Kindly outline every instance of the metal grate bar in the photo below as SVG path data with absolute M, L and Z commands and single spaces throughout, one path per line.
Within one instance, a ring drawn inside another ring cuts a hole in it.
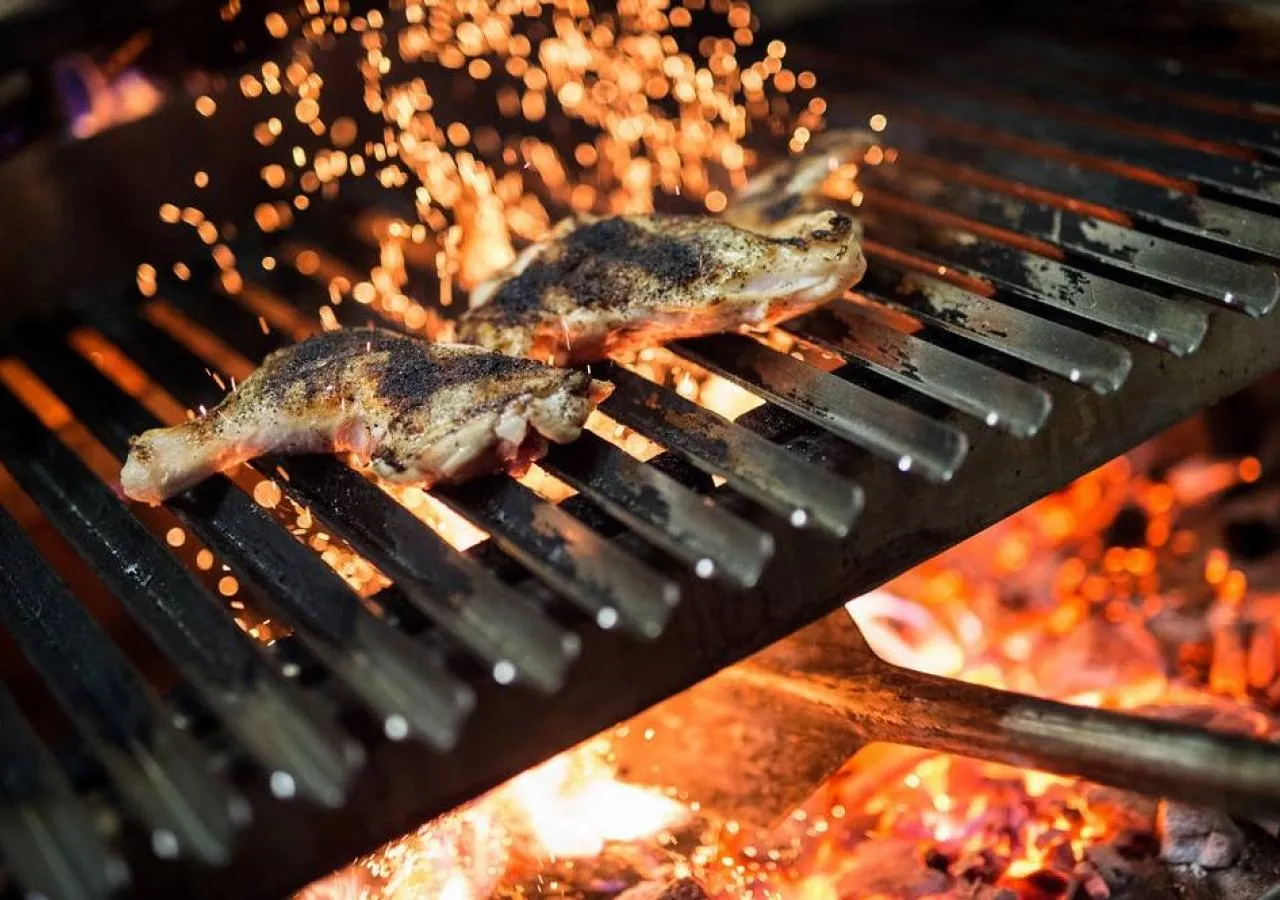
M 302 695 L 281 678 L 226 611 L 130 513 L 112 491 L 7 390 L 0 388 L 0 416 L 7 425 L 0 433 L 0 458 L 14 478 L 41 508 L 47 518 L 78 551 L 171 660 L 199 690 L 202 699 L 269 770 L 287 773 L 303 794 L 329 807 L 342 804 L 350 765 L 359 750 L 334 723 L 318 716 Z
M 942 264 L 1006 287 L 1017 295 L 1138 338 L 1182 357 L 1196 351 L 1208 328 L 1208 315 L 1202 310 L 1133 287 L 1088 273 L 1027 251 L 1000 244 L 966 231 L 887 216 L 877 209 L 864 215 L 869 237 L 913 252 L 917 249 L 935 256 Z
M 808 420 L 896 464 L 902 472 L 915 471 L 934 481 L 948 481 L 964 459 L 968 447 L 965 433 L 857 385 L 739 335 L 720 335 L 675 343 L 671 349 L 694 362 L 753 391 L 798 416 Z
M 0 589 L 4 594 L 0 617 L 87 743 L 124 798 L 151 831 L 155 850 L 163 856 L 185 852 L 211 864 L 227 861 L 235 825 L 234 798 L 228 786 L 211 773 L 210 761 L 197 744 L 175 728 L 170 714 L 164 711 L 137 672 L 49 567 L 8 512 L 0 509 L 0 545 L 6 548 L 0 564 Z
M 1050 413 L 1051 401 L 1047 392 L 905 331 L 896 316 L 878 305 L 855 301 L 838 301 L 782 327 L 788 331 L 842 355 L 847 361 L 863 361 L 880 374 L 984 421 L 988 426 L 1000 426 L 1020 437 L 1033 436 Z M 907 327 L 920 325 L 915 319 Z
M 333 571 L 269 517 L 265 511 L 223 477 L 213 478 L 168 503 L 170 509 L 214 550 L 248 573 L 260 590 L 257 597 L 300 636 L 308 648 L 340 676 L 382 719 L 387 733 L 401 736 L 408 726 L 437 746 L 448 747 L 455 741 L 460 722 L 472 703 L 470 690 L 446 673 L 424 648 L 373 615 Z M 50 386 L 94 435 L 120 458 L 127 452 L 129 436 L 160 424 L 147 411 L 59 341 L 37 329 L 26 329 L 17 345 L 23 360 Z
M 573 444 L 553 447 L 541 465 L 576 489 L 588 494 L 612 515 L 657 546 L 692 565 L 695 574 L 704 578 L 719 576 L 740 587 L 754 587 L 775 546 L 771 534 L 732 515 L 706 497 L 698 495 L 654 467 L 639 462 L 587 431 Z
M 905 116 L 895 117 L 885 135 L 894 146 L 1005 178 L 1017 185 L 1024 185 L 1061 195 L 1064 208 L 1074 200 L 1093 203 L 1123 212 L 1139 221 L 1155 224 L 1202 240 L 1280 259 L 1280 219 L 1220 202 L 1104 172 L 986 144 L 979 141 L 933 132 L 927 124 Z
M 678 583 L 662 576 L 560 508 L 541 500 L 534 492 L 509 479 L 488 479 L 439 488 L 434 493 L 439 499 L 492 534 L 505 552 L 589 613 L 603 629 L 622 626 L 644 637 L 657 637 L 680 596 Z
M 295 493 L 331 528 L 394 580 L 400 592 L 420 612 L 489 667 L 497 682 L 520 681 L 547 694 L 561 688 L 570 662 L 576 657 L 580 644 L 576 636 L 555 626 L 542 612 L 469 557 L 455 551 L 410 512 L 357 473 L 337 461 L 319 457 L 263 459 L 262 470 L 288 465 L 288 492 Z
M 542 691 L 553 692 L 559 688 L 580 644 L 577 637 L 554 626 L 540 611 L 471 558 L 459 552 L 399 503 L 336 459 L 314 456 L 255 460 L 254 467 L 270 478 L 280 469 L 289 472 L 283 489 L 303 500 L 330 528 L 397 582 L 399 589 L 413 606 L 490 667 L 496 678 L 505 682 L 515 677 Z M 185 291 L 168 291 L 165 296 L 187 315 L 249 359 L 259 359 L 288 343 L 278 333 L 264 333 L 250 314 L 229 300 L 215 304 Z M 207 381 L 196 386 L 207 390 Z
M 882 188 L 915 202 L 943 209 L 986 224 L 1050 242 L 1093 260 L 1188 290 L 1254 316 L 1272 311 L 1280 294 L 1280 275 L 1268 267 L 1241 262 L 1132 230 L 1113 223 L 1037 203 L 1025 202 L 973 186 L 949 183 L 930 176 L 913 174 L 902 165 L 869 167 L 863 177 L 867 185 Z
M 884 97 L 882 105 L 901 105 L 969 124 L 1064 148 L 1076 153 L 1091 155 L 1146 168 L 1171 177 L 1196 181 L 1236 196 L 1271 203 L 1280 202 L 1280 168 L 1256 162 L 1244 161 L 1112 132 L 1100 127 L 1030 114 L 1024 109 L 957 96 L 944 89 L 919 89 L 894 86 Z
M 615 365 L 607 366 L 606 375 L 615 385 L 616 391 L 602 406 L 602 411 L 652 440 L 681 452 L 702 471 L 724 478 L 731 487 L 778 514 L 797 528 L 811 523 L 832 535 L 844 536 L 862 508 L 863 496 L 860 487 L 797 457 L 760 436 L 680 396 Z
M 1116 345 L 1000 303 L 941 280 L 915 272 L 894 271 L 887 260 L 877 259 L 856 291 L 890 307 L 907 311 L 931 326 L 962 337 L 1102 393 L 1114 392 L 1123 384 L 1133 363 L 1129 352 Z
M 5 864 L 29 891 L 62 900 L 103 900 L 129 881 L 125 863 L 108 849 L 88 811 L 48 751 L 41 744 L 6 690 L 0 687 L 0 848 Z

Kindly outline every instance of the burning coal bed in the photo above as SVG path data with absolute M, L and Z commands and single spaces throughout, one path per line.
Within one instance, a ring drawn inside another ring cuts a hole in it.
M 678 900 L 739 897 L 817 900 L 852 898 L 1258 898 L 1280 896 L 1280 822 L 1254 821 L 1048 774 L 887 744 L 868 745 L 771 834 L 751 833 L 670 786 L 646 788 L 617 780 L 606 734 L 551 761 L 305 890 L 297 900 L 441 898 L 445 900 L 560 897 Z M 1280 732 L 1280 428 L 1246 455 L 1224 455 L 1204 416 L 1116 460 L 847 607 L 878 654 L 897 665 L 1073 703 L 1102 706 L 1268 738 Z

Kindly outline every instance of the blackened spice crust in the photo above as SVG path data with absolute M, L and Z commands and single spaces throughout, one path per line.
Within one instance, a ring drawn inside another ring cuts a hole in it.
M 795 315 L 840 293 L 861 275 L 865 264 L 856 242 L 857 227 L 852 219 L 829 210 L 789 221 L 775 234 L 766 234 L 713 218 L 659 214 L 565 220 L 543 241 L 525 250 L 516 265 L 497 274 L 472 297 L 478 302 L 457 320 L 457 339 L 510 354 L 566 362 L 586 362 L 614 352 L 624 352 L 687 337 L 732 330 L 742 324 L 756 325 Z
M 640 228 L 625 219 L 614 217 L 579 225 L 558 241 L 555 252 L 545 254 L 532 262 L 520 275 L 507 281 L 481 311 L 489 311 L 497 318 L 515 316 L 545 307 L 549 293 L 556 288 L 574 299 L 577 306 L 604 309 L 629 305 L 637 300 L 635 291 L 649 292 L 654 287 L 673 289 L 686 287 L 707 274 L 703 260 L 711 257 L 699 252 L 695 243 L 685 239 L 668 238 Z
M 430 353 L 428 345 L 415 341 L 408 341 L 409 346 L 392 351 L 381 370 L 378 392 L 394 410 L 419 405 L 424 399 L 441 390 L 463 384 L 480 384 L 492 379 L 522 372 L 543 371 L 544 367 L 533 361 L 485 353 Z
M 491 354 L 460 351 L 379 329 L 351 329 L 322 333 L 269 356 L 260 370 L 265 377 L 259 379 L 264 398 L 285 406 L 292 391 L 300 388 L 306 402 L 334 389 L 338 381 L 338 373 L 351 364 L 367 361 L 373 356 L 385 354 L 385 359 L 378 368 L 378 393 L 392 409 L 403 410 L 418 405 L 433 394 L 446 388 L 469 383 L 476 384 L 496 377 L 543 369 L 537 362 Z

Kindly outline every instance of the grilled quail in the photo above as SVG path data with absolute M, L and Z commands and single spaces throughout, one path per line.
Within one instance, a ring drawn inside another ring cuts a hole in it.
M 607 354 L 678 339 L 735 329 L 743 325 L 763 327 L 806 311 L 842 293 L 862 276 L 865 266 L 851 218 L 830 212 L 794 217 L 767 237 L 705 216 L 643 215 L 565 220 L 545 239 L 528 247 L 507 267 L 473 291 L 470 309 L 458 320 L 457 339 L 509 354 L 544 359 L 557 364 L 595 360 Z
M 426 485 L 458 481 L 497 469 L 520 470 L 545 450 L 545 439 L 560 443 L 576 440 L 593 405 L 608 394 L 611 386 L 578 372 L 552 368 L 531 360 L 510 358 L 475 347 L 428 342 L 382 330 L 355 329 L 326 332 L 269 355 L 258 369 L 216 408 L 189 423 L 149 431 L 134 439 L 120 478 L 124 492 L 135 500 L 157 503 L 215 473 L 266 453 L 349 452 L 386 480 Z

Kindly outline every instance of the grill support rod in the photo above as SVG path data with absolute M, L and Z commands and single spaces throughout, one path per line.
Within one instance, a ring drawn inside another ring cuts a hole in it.
M 1208 317 L 1204 311 L 1101 276 L 959 229 L 909 217 L 900 209 L 888 210 L 882 201 L 876 208 L 867 207 L 862 214 L 871 239 L 892 245 L 915 246 L 943 266 L 986 281 L 1032 304 L 1092 322 L 1167 350 L 1179 356 L 1191 355 L 1200 345 L 1208 328 Z
M 797 415 L 895 463 L 903 472 L 914 471 L 934 481 L 948 481 L 964 460 L 968 445 L 965 433 L 885 398 L 835 375 L 815 368 L 741 335 L 715 335 L 670 345 L 676 353 Z
M 844 536 L 863 507 L 862 489 L 815 465 L 794 466 L 786 453 L 765 439 L 676 394 L 664 393 L 655 385 L 615 364 L 609 364 L 606 375 L 615 385 L 615 391 L 601 407 L 602 411 L 662 445 L 686 454 L 691 463 L 710 474 L 723 476 L 732 487 L 784 518 L 795 527 L 813 526 L 829 534 Z
M 644 465 L 590 432 L 584 432 L 574 444 L 554 446 L 539 464 L 580 492 L 589 493 L 612 515 L 668 553 L 692 565 L 699 578 L 722 574 L 732 583 L 745 587 L 754 586 L 773 551 L 773 537 L 766 531 L 749 524 L 691 492 L 673 478 L 651 466 Z
M 920 339 L 905 328 L 895 327 L 893 317 L 876 305 L 838 300 L 802 318 L 782 324 L 782 329 L 839 355 L 847 362 L 863 363 L 876 372 L 972 416 L 992 427 L 999 426 L 1022 438 L 1035 434 L 1049 415 L 1051 403 L 1046 393 L 1013 377 L 981 365 L 967 357 Z
M 895 270 L 887 260 L 877 259 L 877 265 L 857 287 L 857 293 L 895 310 L 917 317 L 922 323 L 1022 361 L 1105 394 L 1121 388 L 1133 364 L 1130 354 L 1119 346 L 1000 303 L 920 272 Z
M 887 742 L 1043 770 L 1246 815 L 1280 811 L 1280 746 L 1130 714 L 1070 705 L 904 669 L 878 659 L 847 612 L 843 608 L 688 691 L 670 706 L 641 714 L 614 747 L 622 767 L 635 781 L 675 786 L 718 814 L 766 828 L 777 823 L 866 743 Z M 763 756 L 766 761 L 758 777 L 744 776 L 735 761 Z M 767 749 L 781 745 L 789 747 L 785 758 Z M 649 741 L 630 737 L 647 733 L 658 736 Z
M 894 118 L 889 137 L 896 146 L 911 153 L 917 160 L 928 157 L 973 172 L 998 173 L 1006 183 L 1058 195 L 1058 207 L 1069 209 L 1071 200 L 1088 202 L 1128 216 L 1139 225 L 1156 225 L 1183 237 L 1189 235 L 1215 248 L 1230 248 L 1275 259 L 1280 257 L 1280 238 L 1274 217 L 1202 196 L 1180 193 L 1157 185 L 1002 147 L 952 133 L 925 117 L 905 113 Z
M 1037 203 L 1022 201 L 966 184 L 951 183 L 911 169 L 909 155 L 897 165 L 873 167 L 864 178 L 864 184 L 883 190 L 889 197 L 948 212 L 996 228 L 1046 242 L 1085 259 L 1235 307 L 1253 316 L 1268 314 L 1275 306 L 1280 289 L 1280 277 L 1267 266 L 1241 262 L 1166 239 L 1133 231 L 1117 224 Z

